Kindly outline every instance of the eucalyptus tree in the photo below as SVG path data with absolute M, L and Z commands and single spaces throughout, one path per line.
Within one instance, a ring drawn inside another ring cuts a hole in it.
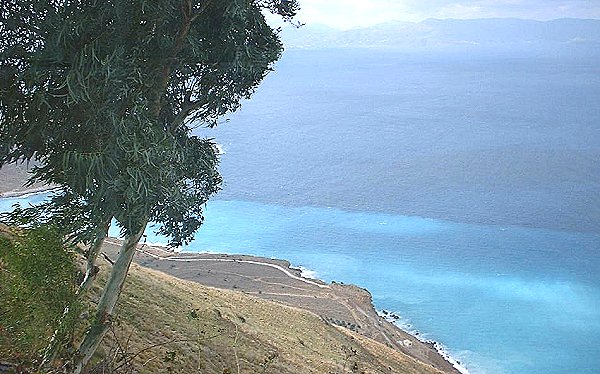
M 99 302 L 95 318 L 78 348 L 79 356 L 73 371 L 78 372 L 87 364 L 107 329 L 137 245 L 149 221 L 157 224 L 158 232 L 169 237 L 171 245 L 179 245 L 190 240 L 203 221 L 203 204 L 220 188 L 221 180 L 217 170 L 218 158 L 212 140 L 193 135 L 192 130 L 198 126 L 214 127 L 223 115 L 238 108 L 242 99 L 250 96 L 283 51 L 277 33 L 265 21 L 264 12 L 272 12 L 290 21 L 298 7 L 296 0 L 111 0 L 4 0 L 0 5 L 0 164 L 35 160 L 31 180 L 57 185 L 60 192 L 39 212 L 44 219 L 62 224 L 70 238 L 90 244 L 85 286 L 111 220 L 115 219 L 125 239 Z

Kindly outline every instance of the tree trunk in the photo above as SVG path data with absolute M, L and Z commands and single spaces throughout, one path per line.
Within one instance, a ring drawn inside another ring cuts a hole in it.
M 102 225 L 102 229 L 96 238 L 88 251 L 86 269 L 83 280 L 81 282 L 75 294 L 76 301 L 91 285 L 98 271 L 95 262 L 105 240 L 108 235 L 108 231 L 110 224 L 110 219 L 108 222 Z M 39 367 L 40 370 L 49 363 L 53 361 L 59 351 L 59 345 L 64 336 L 60 336 L 65 321 L 70 311 L 70 305 L 67 305 L 64 310 L 57 327 L 52 336 L 44 352 L 43 358 Z
M 97 273 L 97 269 L 95 263 L 99 253 L 105 240 L 108 235 L 108 230 L 110 226 L 110 220 L 102 226 L 102 230 L 95 239 L 94 242 L 90 248 L 87 257 L 86 271 L 83 279 L 77 291 L 77 295 L 84 293 L 91 285 Z
M 120 295 L 123 286 L 138 243 L 144 231 L 146 224 L 144 224 L 140 230 L 135 234 L 127 237 L 123 243 L 120 252 L 107 281 L 97 308 L 95 319 L 91 326 L 88 330 L 78 350 L 79 355 L 72 373 L 79 374 L 89 362 L 111 324 L 111 315 Z

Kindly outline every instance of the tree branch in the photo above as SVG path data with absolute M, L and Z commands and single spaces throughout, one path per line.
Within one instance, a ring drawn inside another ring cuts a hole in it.
M 101 254 L 105 260 L 111 264 L 112 265 L 116 264 L 115 263 L 105 252 L 102 252 Z
M 182 125 L 189 114 L 199 109 L 208 103 L 208 100 L 204 99 L 202 100 L 198 100 L 185 103 L 170 125 L 170 130 L 174 132 Z
M 179 32 L 175 41 L 175 44 L 171 53 L 167 58 L 160 77 L 160 82 L 156 90 L 156 96 L 154 104 L 153 112 L 156 117 L 160 114 L 161 104 L 163 94 L 166 90 L 173 65 L 183 47 L 185 39 L 189 33 L 192 24 L 201 14 L 205 12 L 212 0 L 206 0 L 198 11 L 194 14 L 192 14 L 192 0 L 185 0 L 181 7 L 182 9 L 183 21 Z

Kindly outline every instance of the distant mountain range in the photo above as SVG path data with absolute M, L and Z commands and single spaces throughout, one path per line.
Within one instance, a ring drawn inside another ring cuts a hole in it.
M 592 48 L 600 48 L 600 20 L 590 19 L 560 19 L 549 21 L 540 21 L 504 18 L 498 19 L 475 19 L 469 20 L 447 19 L 429 19 L 418 23 L 404 22 L 388 22 L 365 28 L 358 28 L 342 31 L 322 25 L 307 25 L 297 29 L 292 27 L 284 28 L 281 34 L 287 49 L 305 48 L 316 49 L 326 48 L 387 47 L 410 48 L 448 48 L 459 46 L 468 46 L 516 48 L 541 45 L 550 46 L 580 45 Z

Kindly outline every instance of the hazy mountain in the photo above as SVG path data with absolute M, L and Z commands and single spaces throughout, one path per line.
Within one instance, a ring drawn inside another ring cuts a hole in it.
M 600 48 L 600 20 L 584 19 L 561 19 L 549 21 L 540 21 L 502 18 L 504 19 L 478 19 L 468 20 L 446 19 L 429 19 L 419 23 L 401 22 L 389 22 L 365 28 L 358 28 L 342 31 L 322 25 L 307 25 L 299 29 L 289 28 L 282 29 L 282 36 L 287 48 L 317 48 L 374 47 L 425 48 L 435 48 L 457 46 L 503 47 L 510 48 L 537 46 L 552 46 L 557 47 L 576 44 L 581 45 L 588 45 L 593 48 Z

